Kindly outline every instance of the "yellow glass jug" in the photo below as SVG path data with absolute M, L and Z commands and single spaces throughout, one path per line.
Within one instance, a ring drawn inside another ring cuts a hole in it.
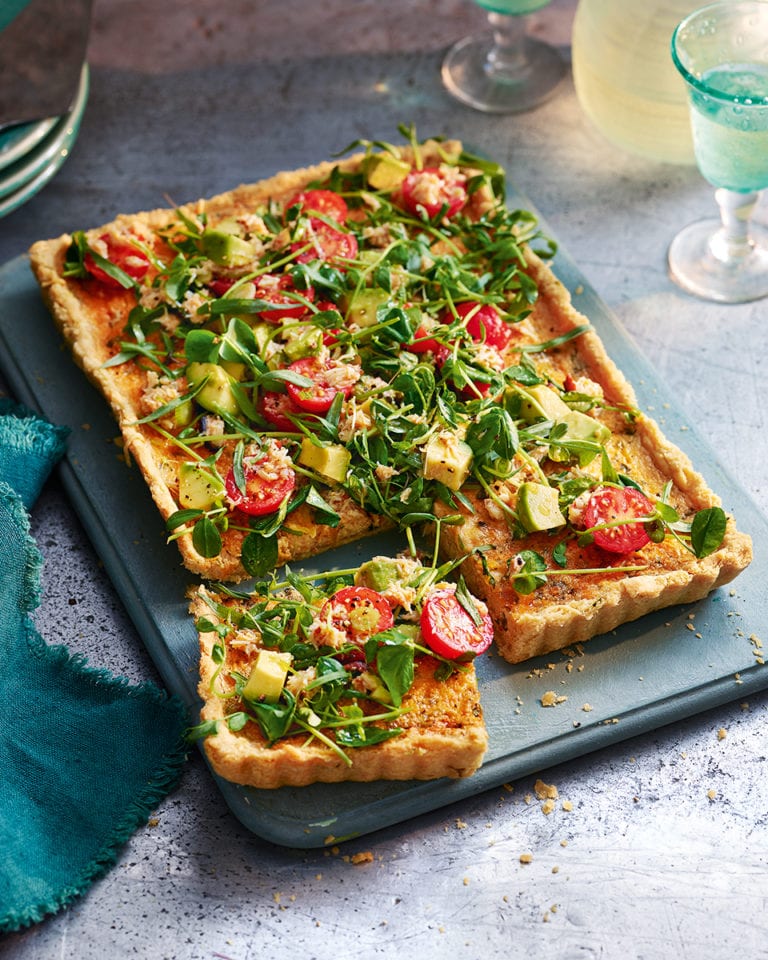
M 573 74 L 577 97 L 584 112 L 607 139 L 630 152 L 658 161 L 683 164 L 694 164 L 689 116 L 684 85 L 671 60 L 670 46 L 673 30 L 683 17 L 703 4 L 704 0 L 643 0 L 580 0 L 575 16 L 572 40 Z

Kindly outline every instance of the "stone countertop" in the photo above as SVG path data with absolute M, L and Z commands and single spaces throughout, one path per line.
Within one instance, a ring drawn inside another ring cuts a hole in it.
M 0 938 L 2 960 L 118 960 L 245 960 L 278 952 L 322 960 L 417 953 L 423 957 L 504 957 L 523 953 L 561 960 L 636 958 L 689 960 L 768 956 L 765 729 L 768 693 L 757 693 L 539 773 L 560 795 L 552 813 L 544 813 L 532 776 L 333 848 L 309 851 L 280 848 L 252 836 L 229 812 L 199 756 L 193 754 L 179 787 L 126 845 L 116 866 L 71 908 L 21 933 Z M 677 227 L 713 210 L 712 192 L 694 168 L 660 165 L 624 154 L 606 143 L 583 117 L 568 78 L 552 100 L 534 112 L 494 119 L 454 104 L 439 88 L 439 63 L 444 46 L 479 19 L 467 2 L 393 2 L 392 28 L 379 24 L 380 3 L 321 2 L 311 7 L 317 42 L 306 57 L 308 24 L 297 3 L 168 3 L 159 19 L 152 4 L 96 0 L 91 48 L 91 94 L 78 141 L 62 170 L 40 194 L 0 223 L 0 261 L 19 256 L 34 239 L 105 222 L 118 213 L 186 201 L 331 155 L 357 137 L 394 139 L 398 122 L 414 122 L 420 134 L 451 133 L 502 162 L 668 386 L 686 418 L 703 433 L 764 514 L 768 511 L 765 377 L 765 302 L 725 308 L 686 297 L 667 279 L 666 246 Z M 159 677 L 62 489 L 53 477 L 33 511 L 33 531 L 44 557 L 43 602 L 35 618 L 45 639 L 83 652 L 91 662 L 137 681 Z M 537 15 L 537 30 L 566 43 L 573 2 L 556 2 Z

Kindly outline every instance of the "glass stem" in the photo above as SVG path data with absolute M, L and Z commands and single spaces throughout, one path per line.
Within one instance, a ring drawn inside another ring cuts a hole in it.
M 714 257 L 722 262 L 730 262 L 742 260 L 750 254 L 754 246 L 750 233 L 750 222 L 753 210 L 759 198 L 759 192 L 744 193 L 721 188 L 716 190 L 715 197 L 719 207 L 722 226 L 714 235 L 710 243 L 710 249 Z
M 519 80 L 521 69 L 527 65 L 528 61 L 526 50 L 527 18 L 521 15 L 508 15 L 489 12 L 488 19 L 493 29 L 494 45 L 487 59 L 487 71 L 496 77 L 508 77 Z

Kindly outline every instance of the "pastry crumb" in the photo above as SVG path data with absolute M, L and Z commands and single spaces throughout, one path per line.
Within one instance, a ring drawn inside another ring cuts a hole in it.
M 534 790 L 538 799 L 557 799 L 559 795 L 558 792 L 557 787 L 554 785 L 547 784 L 538 778 L 534 785 Z
M 526 852 L 520 854 L 519 860 L 521 864 L 530 864 L 533 860 L 533 856 L 531 852 Z
M 373 862 L 373 855 L 371 851 L 364 851 L 352 855 L 350 858 L 352 864 L 356 865 Z
M 567 696 L 562 695 L 558 695 L 553 691 L 547 691 L 541 696 L 540 701 L 543 707 L 553 707 L 568 700 Z

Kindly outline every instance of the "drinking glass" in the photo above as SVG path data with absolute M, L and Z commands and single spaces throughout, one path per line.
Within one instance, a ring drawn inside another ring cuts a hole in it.
M 460 39 L 448 52 L 442 64 L 442 79 L 447 90 L 460 101 L 482 111 L 493 113 L 509 113 L 527 110 L 539 105 L 552 94 L 565 72 L 565 64 L 557 48 L 529 36 L 527 28 L 527 15 L 547 5 L 551 0 L 473 0 L 486 11 L 491 31 Z
M 672 38 L 672 60 L 686 83 L 696 161 L 704 178 L 714 186 L 720 217 L 695 222 L 679 232 L 670 245 L 668 257 L 671 277 L 684 289 L 705 299 L 733 303 L 758 299 L 768 295 L 768 233 L 752 221 L 752 213 L 762 189 L 768 186 L 768 3 L 763 0 L 732 0 L 708 5 L 687 16 L 677 27 Z

